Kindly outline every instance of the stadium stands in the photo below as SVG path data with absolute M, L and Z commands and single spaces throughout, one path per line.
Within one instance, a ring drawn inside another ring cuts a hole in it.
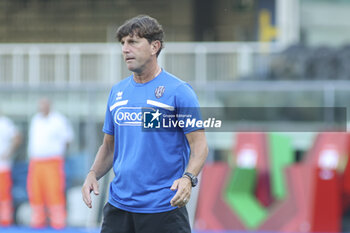
M 269 66 L 269 70 L 266 74 L 265 80 L 291 80 L 295 81 L 302 80 L 350 80 L 349 71 L 349 65 L 345 65 L 350 63 L 350 46 L 346 45 L 338 48 L 327 46 L 323 46 L 311 47 L 303 45 L 291 45 L 280 53 L 271 56 L 271 61 Z

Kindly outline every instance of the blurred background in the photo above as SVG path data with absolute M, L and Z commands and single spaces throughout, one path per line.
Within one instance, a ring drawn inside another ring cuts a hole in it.
M 28 129 L 31 117 L 37 112 L 37 103 L 40 98 L 47 96 L 52 100 L 54 109 L 64 114 L 72 124 L 75 137 L 67 152 L 65 164 L 66 176 L 67 222 L 72 231 L 98 231 L 102 216 L 102 208 L 107 199 L 108 182 L 114 177 L 112 173 L 100 180 L 101 194 L 94 199 L 94 207 L 91 211 L 83 204 L 80 189 L 103 137 L 102 128 L 107 100 L 111 86 L 130 74 L 123 62 L 120 45 L 115 39 L 116 29 L 127 19 L 140 14 L 147 14 L 157 19 L 165 30 L 165 48 L 159 56 L 159 63 L 165 69 L 191 84 L 198 96 L 202 107 L 343 107 L 347 110 L 350 104 L 350 2 L 345 0 L 105 0 L 0 0 L 0 109 L 3 114 L 13 120 L 23 137 L 21 145 L 15 153 L 12 167 L 14 214 L 14 226 L 0 230 L 16 232 L 32 232 L 28 227 L 31 213 L 26 188 L 26 180 L 28 168 Z M 320 132 L 308 129 L 303 132 L 218 132 L 207 132 L 210 152 L 207 163 L 202 173 L 199 188 L 194 189 L 188 208 L 194 232 L 232 231 L 317 232 L 350 232 L 350 166 L 348 162 L 350 150 L 350 136 L 345 132 Z

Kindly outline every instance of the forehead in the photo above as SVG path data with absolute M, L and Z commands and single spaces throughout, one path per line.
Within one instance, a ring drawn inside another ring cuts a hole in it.
M 121 42 L 131 40 L 141 40 L 146 38 L 140 37 L 135 33 L 132 34 L 128 34 L 130 35 L 124 36 L 121 40 Z

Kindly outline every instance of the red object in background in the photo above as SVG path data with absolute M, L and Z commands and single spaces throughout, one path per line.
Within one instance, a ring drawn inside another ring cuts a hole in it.
M 325 170 L 321 168 L 317 168 L 314 173 L 315 191 L 313 206 L 312 212 L 313 212 L 311 232 L 341 232 L 341 218 L 342 214 L 341 197 L 341 185 L 339 176 L 335 170 Z
M 0 174 L 0 222 L 0 226 L 10 226 L 13 222 L 13 210 L 12 197 L 11 190 L 12 186 L 11 171 L 7 170 L 9 171 L 1 171 Z
M 287 171 L 291 175 L 295 185 L 290 192 L 295 192 L 297 212 L 296 215 L 291 218 L 286 225 L 282 227 L 279 231 L 286 232 L 310 232 L 311 222 L 311 208 L 313 197 L 313 193 L 314 189 L 312 175 L 311 167 L 307 164 L 296 164 L 286 169 Z
M 345 170 L 343 174 L 343 212 L 347 211 L 350 207 L 350 134 L 348 134 L 348 153 L 347 164 Z
M 288 188 L 288 194 L 285 200 L 277 201 L 271 206 L 270 213 L 268 217 L 263 224 L 259 227 L 259 231 L 274 231 L 278 232 L 295 216 L 298 209 L 296 198 L 298 194 L 295 188 L 298 184 L 297 178 L 295 171 L 298 171 L 296 166 L 292 167 L 286 168 L 286 179 L 287 179 L 286 183 Z
M 264 133 L 259 133 L 256 132 L 252 133 L 238 133 L 236 140 L 236 146 L 233 150 L 237 161 L 243 150 L 251 150 L 255 152 L 256 158 L 256 163 L 255 168 L 257 172 L 257 176 L 256 178 L 257 182 L 256 185 L 255 196 L 262 206 L 267 207 L 273 202 L 273 199 L 271 191 L 270 182 L 270 169 L 269 165 L 270 163 L 268 154 L 267 143 L 267 135 Z M 236 166 L 240 166 L 239 162 Z
M 195 230 L 229 230 L 244 229 L 243 225 L 235 214 L 231 210 L 223 199 L 227 179 L 229 179 L 229 174 L 231 170 L 227 163 L 222 163 L 218 163 L 210 164 L 206 164 L 203 169 L 202 174 L 197 208 L 195 220 Z
M 344 211 L 345 211 L 350 208 L 350 160 L 348 160 L 346 169 L 344 173 L 343 184 L 343 203 Z
M 310 202 L 310 197 L 309 193 L 312 188 L 311 183 L 310 170 L 309 166 L 301 165 L 302 164 L 297 164 L 286 168 L 286 173 L 288 192 L 286 199 L 275 202 L 271 207 L 269 216 L 263 224 L 259 228 L 260 231 L 269 232 L 269 231 L 278 232 L 309 232 L 310 228 L 310 221 L 309 210 L 311 205 Z
M 350 147 L 350 135 L 345 133 L 320 133 L 302 163 L 293 165 L 286 169 L 288 188 L 288 195 L 284 201 L 276 202 L 271 206 L 270 215 L 258 229 L 267 231 L 294 232 L 341 232 L 341 225 L 342 213 L 350 204 L 350 161 L 349 157 Z M 231 212 L 222 197 L 230 170 L 229 166 L 225 163 L 215 163 L 217 164 L 206 165 L 202 173 L 201 191 L 199 197 L 195 229 L 200 230 L 237 230 L 244 229 L 242 224 L 235 214 Z M 255 133 L 243 133 L 237 135 L 236 148 L 234 149 L 236 157 L 234 159 L 236 166 L 254 168 L 258 170 L 257 179 L 258 179 L 256 192 L 261 204 L 266 202 L 269 191 L 269 184 L 259 189 L 267 181 L 260 171 L 267 171 L 268 166 L 267 153 L 264 143 L 263 134 Z M 346 160 L 347 162 L 345 170 L 339 169 Z
M 341 224 L 343 204 L 342 201 L 343 183 L 342 182 L 343 174 L 339 172 L 339 165 L 348 155 L 348 135 L 345 133 L 321 133 L 318 137 L 314 146 L 311 152 L 311 158 L 308 162 L 312 162 L 314 188 L 313 195 L 313 203 L 311 209 L 311 232 L 341 232 Z
M 224 199 L 224 196 L 226 192 L 226 185 L 228 181 L 230 178 L 230 174 L 233 170 L 228 166 L 219 165 L 218 167 L 222 167 L 220 173 L 221 178 L 217 180 L 219 193 L 215 203 L 212 209 L 215 215 L 221 222 L 224 227 L 224 229 L 233 230 L 241 229 L 245 229 L 245 227 L 239 218 L 232 210 L 229 206 Z
M 270 206 L 273 201 L 273 200 L 270 188 L 270 174 L 267 172 L 262 172 L 256 171 L 258 172 L 257 177 L 257 181 L 255 195 L 256 197 L 263 206 L 266 207 Z

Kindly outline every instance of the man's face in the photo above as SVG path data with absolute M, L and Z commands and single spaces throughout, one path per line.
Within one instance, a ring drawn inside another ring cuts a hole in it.
M 39 111 L 45 116 L 47 116 L 49 114 L 50 110 L 50 102 L 49 100 L 44 98 L 45 99 L 41 99 L 39 102 Z
M 152 49 L 152 44 L 149 43 L 147 39 L 138 37 L 137 35 L 133 35 L 133 36 L 128 35 L 128 36 L 123 37 L 121 41 L 122 47 L 122 51 L 124 59 L 129 70 L 133 72 L 138 72 L 136 73 L 142 72 L 147 65 L 151 60 L 151 57 L 154 55 Z

